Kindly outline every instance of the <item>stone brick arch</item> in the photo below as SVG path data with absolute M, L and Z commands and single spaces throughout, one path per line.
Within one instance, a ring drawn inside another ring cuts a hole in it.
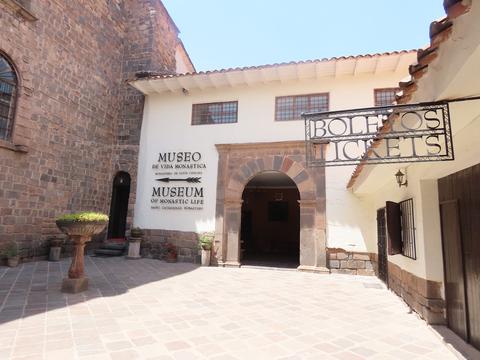
M 252 178 L 265 171 L 278 171 L 290 177 L 297 186 L 300 196 L 300 270 L 326 271 L 325 213 L 325 174 L 323 168 L 307 168 L 305 158 L 305 146 L 303 141 L 290 141 L 284 142 L 245 144 L 234 144 L 216 145 L 219 153 L 217 187 L 215 249 L 216 259 L 220 265 L 229 266 L 240 266 L 240 232 L 242 197 L 245 187 Z
M 243 191 L 248 182 L 256 176 L 265 171 L 277 171 L 286 175 L 296 184 L 300 194 L 300 199 L 305 200 L 311 200 L 315 199 L 315 185 L 308 171 L 301 162 L 295 161 L 288 154 L 282 155 L 269 155 L 256 157 L 249 160 L 245 160 L 238 170 L 233 173 L 228 184 L 226 189 L 228 194 L 227 198 L 241 200 Z

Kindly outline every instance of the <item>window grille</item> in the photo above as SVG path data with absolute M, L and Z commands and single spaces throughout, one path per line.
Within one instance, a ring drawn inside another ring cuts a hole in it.
M 416 259 L 415 227 L 413 203 L 413 199 L 409 199 L 399 203 L 400 207 L 401 225 L 402 250 L 402 254 L 407 257 L 414 259 Z
M 396 101 L 395 94 L 400 90 L 397 88 L 386 88 L 382 89 L 374 89 L 375 106 L 386 106 L 391 105 Z
M 215 103 L 195 104 L 192 107 L 192 125 L 214 124 L 235 123 L 238 121 L 238 101 L 232 101 L 230 102 L 219 102 Z
M 17 76 L 13 67 L 7 59 L 0 54 L 0 140 L 10 140 L 12 132 L 16 100 L 17 84 Z
M 277 97 L 275 107 L 275 121 L 300 120 L 302 112 L 319 112 L 328 111 L 329 107 L 329 96 L 327 92 L 322 94 L 313 94 L 307 95 L 287 96 Z
M 268 221 L 271 222 L 287 222 L 288 220 L 288 201 L 269 201 L 268 204 Z

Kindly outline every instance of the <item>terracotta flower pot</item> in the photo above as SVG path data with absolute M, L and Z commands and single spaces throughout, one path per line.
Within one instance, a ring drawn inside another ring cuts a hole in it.
M 130 231 L 130 235 L 135 238 L 142 238 L 144 234 L 144 231 L 142 229 L 138 228 L 132 228 Z
M 176 263 L 177 261 L 177 255 L 175 254 L 168 254 L 166 257 L 166 262 L 171 263 Z

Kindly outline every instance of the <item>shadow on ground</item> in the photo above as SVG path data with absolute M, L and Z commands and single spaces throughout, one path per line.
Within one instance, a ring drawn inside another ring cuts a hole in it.
M 89 290 L 76 294 L 65 294 L 60 291 L 63 278 L 67 276 L 71 258 L 66 258 L 59 262 L 40 261 L 23 264 L 15 268 L 0 267 L 0 324 L 50 311 L 97 298 L 115 296 L 126 293 L 132 288 L 159 281 L 189 272 L 199 267 L 188 263 L 166 263 L 160 260 L 144 259 L 140 261 L 130 260 L 121 261 L 117 258 L 92 257 L 85 256 L 85 272 L 89 280 Z

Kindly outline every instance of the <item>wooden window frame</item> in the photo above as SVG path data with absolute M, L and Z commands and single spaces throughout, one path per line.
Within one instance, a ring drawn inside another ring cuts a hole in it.
M 416 232 L 414 214 L 415 214 L 413 197 L 397 203 L 390 201 L 386 201 L 386 216 L 388 243 L 388 255 L 402 255 L 416 261 L 416 241 L 415 234 Z
M 14 91 L 12 92 L 12 96 L 9 103 L 10 113 L 7 125 L 6 133 L 6 137 L 0 137 L 0 141 L 3 143 L 13 143 L 13 138 L 17 112 L 20 84 L 20 77 L 17 69 L 14 63 L 8 55 L 0 51 L 0 55 L 10 66 L 12 70 L 15 75 L 15 79 L 13 83 L 6 80 L 1 81 L 8 84 L 14 88 Z
M 389 87 L 385 88 L 378 88 L 374 89 L 373 98 L 375 107 L 380 106 L 387 106 L 392 104 L 381 104 L 377 103 L 377 93 L 385 91 L 393 91 L 394 93 L 394 97 L 395 99 L 395 95 L 399 90 L 400 92 L 400 88 L 396 87 Z
M 191 123 L 192 126 L 205 125 L 216 125 L 231 124 L 238 123 L 238 100 L 234 100 L 236 101 L 226 101 L 216 102 L 202 103 L 192 104 Z M 196 106 L 200 106 L 221 105 L 228 104 L 230 103 L 235 104 L 235 121 L 223 122 L 200 123 L 195 123 L 194 120 L 195 112 L 195 108 Z
M 330 93 L 328 92 L 324 92 L 322 93 L 314 93 L 304 94 L 292 95 L 276 96 L 275 99 L 275 108 L 274 121 L 278 122 L 282 122 L 295 121 L 302 120 L 300 116 L 297 118 L 288 119 L 282 120 L 278 120 L 277 115 L 278 117 L 278 111 L 277 104 L 279 99 L 287 98 L 291 98 L 294 100 L 297 98 L 302 97 L 309 97 L 309 103 L 310 101 L 310 97 L 317 96 L 325 96 L 326 98 L 327 110 L 328 111 L 330 107 Z M 293 110 L 295 114 L 295 100 L 294 102 L 293 100 L 294 107 Z

